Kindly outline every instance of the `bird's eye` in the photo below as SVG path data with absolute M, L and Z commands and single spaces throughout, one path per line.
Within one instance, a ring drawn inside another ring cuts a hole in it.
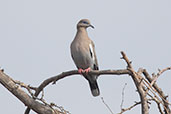
M 84 21 L 81 23 L 88 24 L 88 22 Z

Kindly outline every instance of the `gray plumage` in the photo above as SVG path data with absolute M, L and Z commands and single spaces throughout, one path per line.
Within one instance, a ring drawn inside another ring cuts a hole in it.
M 85 70 L 89 68 L 93 70 L 99 70 L 96 56 L 94 43 L 93 42 L 88 36 L 86 29 L 89 27 L 95 28 L 89 23 L 91 22 L 87 19 L 83 19 L 79 21 L 77 25 L 77 32 L 75 37 L 71 44 L 71 55 L 74 62 L 78 69 L 82 69 Z M 85 73 L 83 73 L 83 76 L 88 80 L 93 96 L 98 96 L 100 93 L 97 82 L 97 77 L 99 76 L 93 75 L 89 75 Z

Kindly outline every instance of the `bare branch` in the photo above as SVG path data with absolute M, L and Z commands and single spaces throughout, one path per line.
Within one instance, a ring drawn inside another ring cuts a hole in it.
M 171 70 L 171 67 L 167 67 L 167 68 L 160 70 L 159 71 L 155 77 L 154 78 L 152 82 L 151 83 L 152 86 L 157 80 L 159 76 L 163 73 L 168 70 Z
M 125 53 L 122 51 L 121 53 L 123 57 L 122 57 L 126 62 L 128 66 L 128 71 L 129 69 L 132 73 L 131 76 L 135 84 L 139 94 L 140 95 L 141 103 L 142 114 L 149 114 L 149 112 L 147 100 L 145 92 L 143 89 L 143 82 L 142 84 L 143 79 L 142 81 L 143 78 L 134 71 L 130 61 L 129 60 Z
M 65 110 L 62 106 L 57 106 L 56 104 L 52 103 L 49 105 L 52 107 L 56 107 L 58 110 L 60 110 L 60 113 L 58 112 L 57 114 L 58 114 L 59 113 L 60 114 L 62 113 L 63 114 L 72 114 L 70 112 Z
M 16 81 L 13 80 L 14 83 L 19 85 L 24 88 L 27 89 L 27 90 L 32 97 L 34 96 L 33 92 L 31 90 L 37 91 L 36 90 L 38 89 L 35 87 L 33 87 L 29 85 L 27 85 L 22 82 L 15 80 Z
M 154 78 L 153 78 L 149 75 L 145 69 L 139 69 L 136 73 L 132 66 L 131 62 L 123 51 L 121 52 L 122 56 L 121 58 L 124 59 L 127 64 L 127 69 L 115 70 L 103 70 L 97 71 L 99 70 L 93 70 L 88 73 L 93 75 L 95 74 L 100 76 L 103 75 L 126 75 L 124 74 L 130 75 L 136 87 L 140 97 L 140 102 L 137 102 L 133 105 L 128 108 L 124 109 L 123 107 L 124 97 L 124 91 L 126 84 L 125 85 L 122 91 L 122 94 L 121 110 L 120 114 L 128 110 L 130 110 L 139 104 L 141 104 L 142 114 L 149 114 L 148 103 L 152 103 L 148 101 L 152 100 L 155 101 L 161 114 L 171 114 L 171 111 L 169 107 L 169 103 L 167 99 L 168 95 L 167 97 L 163 92 L 157 85 L 155 82 L 162 73 L 168 70 L 171 70 L 171 67 L 168 67 L 158 72 L 156 76 L 154 73 Z M 53 103 L 48 104 L 43 98 L 44 97 L 44 93 L 43 89 L 51 83 L 54 84 L 61 79 L 75 75 L 79 75 L 78 71 L 77 70 L 73 70 L 61 73 L 61 74 L 51 77 L 45 80 L 41 83 L 39 87 L 33 87 L 29 85 L 24 84 L 24 83 L 19 81 L 15 81 L 4 73 L 2 72 L 5 70 L 0 70 L 0 83 L 6 88 L 22 102 L 28 107 L 25 112 L 25 114 L 29 114 L 30 110 L 31 109 L 40 114 L 66 114 L 70 112 L 63 110 L 58 110 L 60 106 L 58 106 Z M 109 106 L 105 103 L 105 101 L 101 98 L 106 107 L 110 110 L 111 114 L 113 114 L 113 113 Z M 30 96 L 19 87 L 22 87 L 28 90 L 28 91 L 31 96 Z M 43 92 L 41 98 L 37 98 L 37 96 L 41 93 L 39 92 Z M 147 91 L 149 90 L 151 91 L 153 95 L 149 95 L 152 94 Z M 148 95 L 152 99 L 147 99 Z M 58 109 L 54 109 L 53 107 L 57 107 Z M 145 77 L 142 76 L 142 72 L 143 73 Z M 32 90 L 36 92 L 33 94 Z M 38 100 L 42 102 L 38 102 L 35 100 Z M 161 110 L 164 109 L 164 111 Z
M 124 52 L 122 50 L 121 52 L 122 56 L 122 60 L 123 58 L 126 62 L 128 66 L 128 68 L 133 68 L 131 64 L 133 62 L 130 62 L 128 58 Z
M 155 102 L 157 105 L 160 113 L 163 114 L 164 114 L 164 113 L 161 108 L 160 104 L 162 103 L 159 101 L 154 97 L 150 95 L 148 95 L 152 98 L 148 100 L 150 101 L 151 100 Z
M 80 75 L 78 72 L 78 70 L 72 70 L 70 71 L 64 72 L 60 74 L 49 78 L 42 82 L 38 88 L 37 89 L 34 95 L 36 98 L 42 90 L 49 84 L 53 82 L 53 84 L 57 83 L 55 82 L 66 77 L 68 77 L 74 75 Z M 107 75 L 105 74 L 112 75 L 120 75 L 127 74 L 131 74 L 131 72 L 129 70 L 125 69 L 121 70 L 100 70 L 102 71 L 93 70 L 88 73 L 92 74 L 101 75 Z M 25 114 L 29 114 L 30 110 L 29 107 L 28 107 L 25 112 Z
M 114 114 L 110 108 L 107 104 L 107 102 L 106 104 L 102 96 L 101 99 L 104 104 L 108 109 L 111 113 L 112 114 Z
M 14 83 L 13 79 L 12 79 L 1 71 L 0 72 L 0 83 L 6 88 L 21 101 L 27 106 L 29 106 L 31 109 L 40 114 L 55 114 L 55 113 L 51 108 L 44 105 L 38 102 L 33 99 L 18 86 Z
M 135 102 L 135 104 L 127 108 L 122 108 L 121 112 L 117 114 L 122 114 L 127 111 L 130 110 L 136 106 L 142 103 L 140 102 Z
M 122 111 L 123 108 L 121 107 L 123 107 L 124 99 L 124 92 L 127 84 L 126 82 L 122 90 L 122 99 L 120 107 Z
M 155 83 L 152 85 L 155 89 L 160 95 L 162 99 L 164 104 L 164 108 L 165 114 L 170 114 L 171 112 L 170 108 L 169 107 L 169 103 L 167 99 L 167 97 L 161 89 L 161 87 L 160 89 L 156 83 Z M 146 70 L 145 68 L 143 72 L 143 73 L 147 80 L 151 83 L 153 80 Z

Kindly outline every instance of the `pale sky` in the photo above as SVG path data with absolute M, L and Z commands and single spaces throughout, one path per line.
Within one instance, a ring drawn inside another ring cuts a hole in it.
M 145 0 L 141 1 L 137 0 L 85 0 L 87 1 L 75 0 L 70 1 L 64 0 L 0 0 L 0 49 L 1 53 L 0 60 L 0 67 L 4 68 L 6 73 L 14 79 L 19 80 L 25 83 L 33 86 L 37 86 L 44 80 L 65 71 L 77 69 L 76 68 L 70 56 L 70 44 L 76 33 L 76 25 L 79 20 L 85 18 L 89 19 L 95 27 L 95 29 L 88 28 L 89 37 L 93 40 L 96 46 L 96 52 L 100 69 L 122 69 L 126 68 L 126 63 L 120 59 L 121 56 L 120 51 L 124 51 L 133 63 L 133 66 L 136 71 L 141 67 L 145 68 L 150 74 L 158 72 L 158 68 L 162 69 L 171 65 L 171 16 L 171 0 Z M 120 112 L 120 106 L 122 98 L 122 89 L 125 83 L 127 83 L 124 96 L 124 107 L 126 108 L 134 104 L 134 101 L 139 101 L 139 97 L 137 93 L 131 77 L 126 75 L 122 76 L 106 76 L 108 75 L 99 77 L 98 82 L 101 94 L 99 97 L 92 97 L 87 81 L 81 76 L 74 76 L 60 80 L 56 85 L 49 85 L 45 90 L 45 100 L 48 102 L 53 102 L 60 106 L 62 106 L 72 114 L 111 114 L 102 102 L 101 97 L 103 97 L 106 102 L 115 114 Z M 26 107 L 16 98 L 1 85 L 0 86 L 0 105 L 1 109 L 0 113 L 5 114 L 23 114 Z M 171 95 L 170 83 L 171 77 L 171 71 L 169 71 L 160 76 L 157 82 L 166 94 Z M 140 114 L 141 110 L 140 105 L 132 110 L 125 113 L 126 114 Z M 153 103 L 150 109 L 150 114 L 159 114 L 155 104 Z M 31 114 L 35 114 L 33 111 Z

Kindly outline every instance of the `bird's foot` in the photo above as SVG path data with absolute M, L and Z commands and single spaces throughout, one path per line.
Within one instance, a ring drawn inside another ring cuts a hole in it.
M 91 68 L 90 67 L 84 70 L 80 68 L 79 70 L 78 68 L 78 72 L 81 74 L 86 73 L 87 75 L 89 71 L 90 73 Z
M 79 70 L 78 68 L 78 72 L 81 74 L 84 73 L 84 70 L 80 68 Z
M 89 71 L 90 73 L 91 68 L 90 67 L 84 70 L 84 73 L 88 74 Z

